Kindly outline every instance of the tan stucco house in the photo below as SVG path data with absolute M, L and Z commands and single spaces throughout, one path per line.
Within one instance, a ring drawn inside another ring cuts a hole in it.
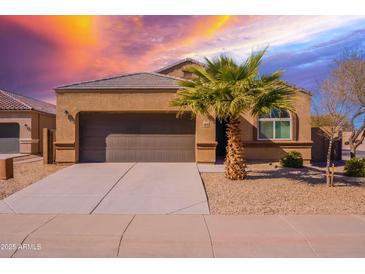
M 0 153 L 7 153 L 42 154 L 42 129 L 44 128 L 55 129 L 56 119 L 56 108 L 54 105 L 18 94 L 0 89 Z
M 192 75 L 185 70 L 189 65 L 194 64 L 205 65 L 192 59 L 185 59 L 154 72 L 145 72 L 129 74 L 63 86 L 55 89 L 57 98 L 56 162 L 61 163 L 90 162 L 112 162 L 135 161 L 178 162 L 191 161 L 211 163 L 224 159 L 225 147 L 225 123 L 209 119 L 198 115 L 195 119 L 188 113 L 176 119 L 177 108 L 171 106 L 170 102 L 176 95 L 180 88 L 177 82 L 182 78 L 191 79 Z M 246 147 L 246 155 L 248 160 L 262 161 L 270 161 L 277 160 L 291 150 L 300 151 L 307 162 L 311 159 L 311 136 L 310 113 L 311 95 L 307 91 L 288 84 L 296 93 L 295 105 L 296 113 L 283 113 L 278 119 L 277 113 L 263 117 L 253 117 L 249 114 L 242 114 L 242 138 Z

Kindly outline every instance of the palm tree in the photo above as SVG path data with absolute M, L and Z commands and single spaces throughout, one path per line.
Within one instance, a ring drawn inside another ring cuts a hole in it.
M 201 114 L 210 117 L 215 117 L 220 121 L 224 120 L 228 121 L 226 134 L 228 139 L 227 150 L 225 161 L 225 176 L 231 180 L 244 179 L 246 175 L 246 169 L 244 149 L 240 136 L 240 118 L 243 113 L 249 112 L 253 115 L 257 115 L 263 113 L 268 113 L 274 109 L 278 110 L 282 109 L 293 110 L 292 103 L 292 92 L 280 79 L 283 71 L 277 71 L 269 75 L 259 75 L 259 67 L 266 49 L 250 55 L 244 62 L 238 64 L 231 58 L 222 56 L 214 60 L 210 60 L 206 57 L 206 66 L 204 67 L 193 65 L 188 70 L 194 75 L 193 80 L 185 80 L 178 83 L 183 87 L 177 94 L 177 96 L 172 102 L 172 106 L 179 106 L 182 113 L 187 109 L 191 110 L 193 114 Z

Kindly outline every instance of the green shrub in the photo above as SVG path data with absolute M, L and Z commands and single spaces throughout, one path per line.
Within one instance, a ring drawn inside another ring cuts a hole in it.
M 303 167 L 303 159 L 301 153 L 297 151 L 290 151 L 286 156 L 280 159 L 280 164 L 285 167 L 295 168 L 299 168 Z
M 365 159 L 353 158 L 346 162 L 344 170 L 345 170 L 345 173 L 343 173 L 347 176 L 354 177 L 365 177 Z

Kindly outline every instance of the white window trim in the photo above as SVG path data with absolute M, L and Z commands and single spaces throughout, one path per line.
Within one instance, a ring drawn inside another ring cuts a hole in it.
M 293 123 L 292 122 L 292 114 L 288 111 L 290 117 L 288 118 L 260 118 L 258 115 L 257 122 L 257 140 L 277 140 L 281 141 L 281 140 L 285 141 L 292 140 Z M 290 137 L 288 138 L 275 138 L 275 121 L 289 121 L 290 123 Z M 271 121 L 273 124 L 273 138 L 260 138 L 260 121 Z

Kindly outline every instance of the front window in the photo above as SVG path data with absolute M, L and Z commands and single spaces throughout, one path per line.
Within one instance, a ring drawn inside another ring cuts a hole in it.
M 258 140 L 265 140 L 269 139 L 274 140 L 291 140 L 292 124 L 291 116 L 289 112 L 284 110 L 274 110 L 267 114 L 263 114 L 259 116 L 258 125 Z

